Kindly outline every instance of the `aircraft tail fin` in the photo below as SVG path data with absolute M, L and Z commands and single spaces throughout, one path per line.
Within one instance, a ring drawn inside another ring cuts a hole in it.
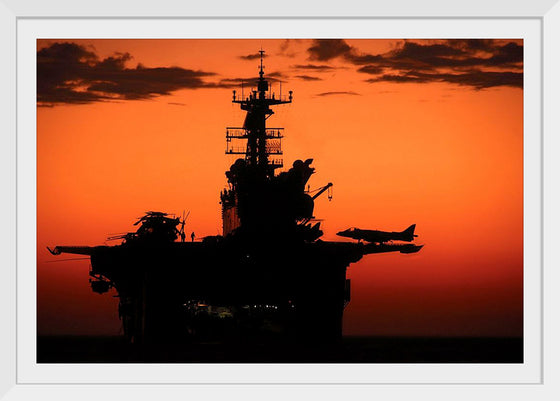
M 414 237 L 418 237 L 414 233 L 416 225 L 417 224 L 412 224 L 406 229 L 402 232 L 403 236 L 406 238 L 410 238 L 409 241 L 412 241 Z

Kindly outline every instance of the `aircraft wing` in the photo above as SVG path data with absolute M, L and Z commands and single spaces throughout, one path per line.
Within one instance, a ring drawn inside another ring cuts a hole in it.
M 48 247 L 47 248 L 52 255 L 59 255 L 62 253 L 76 254 L 85 255 L 92 255 L 94 251 L 95 247 L 85 246 L 55 246 L 54 250 Z
M 389 252 L 399 252 L 404 254 L 415 253 L 419 251 L 424 245 L 406 244 L 365 244 L 364 247 L 364 254 L 384 253 Z

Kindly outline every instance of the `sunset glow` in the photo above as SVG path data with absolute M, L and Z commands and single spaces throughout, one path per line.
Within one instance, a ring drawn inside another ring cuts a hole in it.
M 316 172 L 310 179 L 311 190 L 332 182 L 334 197 L 330 203 L 325 195 L 317 199 L 314 215 L 322 220 L 323 240 L 346 241 L 335 233 L 350 227 L 399 231 L 416 222 L 417 244 L 426 244 L 420 253 L 407 255 L 397 253 L 369 255 L 347 269 L 352 283 L 352 300 L 344 312 L 345 335 L 485 336 L 523 336 L 523 42 L 519 40 L 139 40 L 43 40 L 38 41 L 37 173 L 37 310 L 39 334 L 119 334 L 116 293 L 92 294 L 88 281 L 89 260 L 57 262 L 45 247 L 59 245 L 101 245 L 110 234 L 133 231 L 135 219 L 150 209 L 177 214 L 190 210 L 186 231 L 198 237 L 221 234 L 220 192 L 227 182 L 224 173 L 236 158 L 225 155 L 225 126 L 241 126 L 245 114 L 231 103 L 233 89 L 241 93 L 241 80 L 247 85 L 258 73 L 258 49 L 266 50 L 265 73 L 277 95 L 294 91 L 294 103 L 277 107 L 268 125 L 286 128 L 283 143 L 285 170 L 297 159 L 313 158 Z

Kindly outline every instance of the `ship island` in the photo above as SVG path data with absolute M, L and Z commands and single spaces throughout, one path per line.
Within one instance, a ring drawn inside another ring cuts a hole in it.
M 208 235 L 199 242 L 185 236 L 186 217 L 159 211 L 148 211 L 135 222 L 136 230 L 108 239 L 122 241 L 117 245 L 86 246 L 58 245 L 48 249 L 53 255 L 68 254 L 87 255 L 90 259 L 89 281 L 92 291 L 103 294 L 115 289 L 119 300 L 118 312 L 125 341 L 140 347 L 171 342 L 176 344 L 200 341 L 226 341 L 271 338 L 280 343 L 308 343 L 335 344 L 340 341 L 343 331 L 343 313 L 351 298 L 351 284 L 346 275 L 347 268 L 369 254 L 390 252 L 417 253 L 423 246 L 415 243 L 415 224 L 400 232 L 347 228 L 336 234 L 355 241 L 322 241 L 321 221 L 316 216 L 314 201 L 321 196 L 329 196 L 333 183 L 327 183 L 312 192 L 307 184 L 314 171 L 312 159 L 296 159 L 285 171 L 282 150 L 283 128 L 268 125 L 269 118 L 274 115 L 273 107 L 294 102 L 292 90 L 285 95 L 272 92 L 263 67 L 264 50 L 260 50 L 259 75 L 239 92 L 234 90 L 232 101 L 246 113 L 241 126 L 226 128 L 226 154 L 239 156 L 226 172 L 227 186 L 221 191 L 219 199 L 222 210 L 222 235 Z

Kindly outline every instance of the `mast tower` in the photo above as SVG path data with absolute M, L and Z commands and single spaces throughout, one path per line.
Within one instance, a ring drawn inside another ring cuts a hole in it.
M 271 107 L 279 105 L 292 103 L 293 95 L 292 90 L 287 97 L 278 96 L 270 90 L 269 82 L 265 78 L 263 62 L 265 51 L 261 49 L 260 54 L 259 76 L 256 82 L 256 89 L 252 89 L 247 97 L 243 92 L 240 98 L 234 89 L 232 102 L 237 104 L 247 113 L 242 127 L 226 127 L 226 154 L 245 156 L 236 161 L 226 173 L 228 180 L 228 188 L 221 192 L 223 232 L 225 236 L 244 224 L 248 227 L 260 226 L 268 214 L 265 209 L 266 205 L 279 200 L 270 193 L 270 183 L 275 177 L 275 169 L 283 167 L 281 140 L 283 136 L 283 128 L 277 127 L 273 128 L 266 125 L 267 120 L 274 112 Z
M 234 89 L 232 103 L 238 103 L 241 109 L 247 112 L 243 127 L 226 127 L 226 154 L 244 155 L 248 166 L 257 167 L 268 176 L 273 176 L 275 169 L 283 166 L 283 160 L 277 157 L 273 159 L 269 156 L 282 156 L 281 141 L 283 134 L 283 128 L 266 128 L 266 121 L 274 112 L 270 107 L 282 104 L 288 104 L 292 102 L 293 92 L 289 91 L 288 98 L 271 93 L 269 83 L 264 77 L 264 71 L 263 60 L 265 51 L 260 49 L 260 56 L 259 77 L 257 81 L 257 88 L 252 90 L 246 98 L 238 97 Z M 237 145 L 239 139 L 247 141 L 245 147 Z

